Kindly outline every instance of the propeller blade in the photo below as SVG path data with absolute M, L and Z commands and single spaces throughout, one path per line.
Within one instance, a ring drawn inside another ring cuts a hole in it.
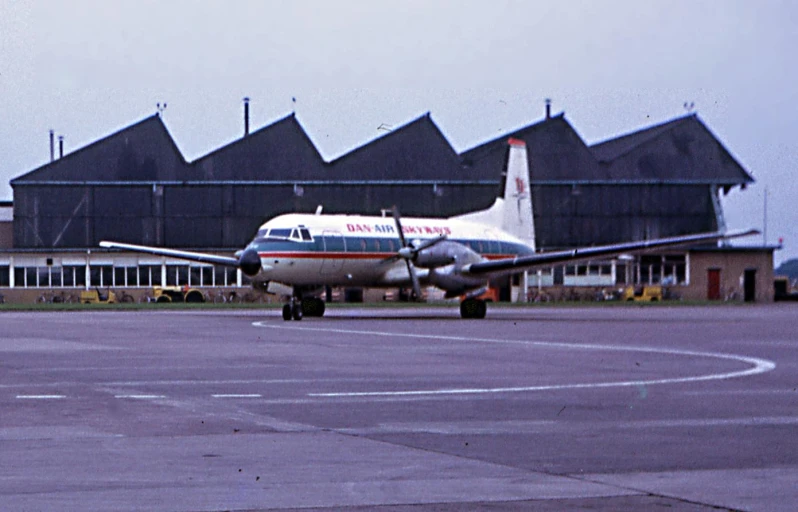
M 433 239 L 429 239 L 421 241 L 417 246 L 413 246 L 412 250 L 414 255 L 423 250 L 433 246 L 447 239 L 447 234 L 442 234 L 437 237 Z
M 405 260 L 411 279 L 415 300 L 420 300 L 421 296 L 421 289 L 419 279 L 414 266 L 410 260 Z
M 400 219 L 399 209 L 395 204 L 392 209 L 393 216 L 400 242 L 400 247 L 395 258 L 400 258 L 404 259 L 410 276 L 415 300 L 419 300 L 421 296 L 421 288 L 418 276 L 414 266 L 411 261 L 416 255 L 416 249 L 406 241 Z
M 393 216 L 402 248 L 407 246 L 404 235 L 400 220 L 399 209 L 394 205 L 392 209 Z

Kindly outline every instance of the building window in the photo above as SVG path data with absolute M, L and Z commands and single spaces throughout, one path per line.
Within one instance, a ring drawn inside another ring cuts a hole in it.
M 111 287 L 113 284 L 113 267 L 109 265 L 90 266 L 90 287 Z
M 15 267 L 14 272 L 15 286 L 20 287 L 27 287 L 26 280 L 26 276 L 27 274 L 24 268 Z
M 54 266 L 49 268 L 49 275 L 50 285 L 48 286 L 55 287 L 63 287 L 63 268 Z
M 138 267 L 125 267 L 126 281 L 124 286 L 139 286 L 138 275 Z
M 157 286 L 161 285 L 161 265 L 139 265 L 138 270 L 139 286 L 146 287 Z
M 81 287 L 85 286 L 85 266 L 69 265 L 63 267 L 63 282 L 65 287 Z
M 166 286 L 178 286 L 183 285 L 188 283 L 188 265 L 167 265 L 167 273 L 166 275 L 167 279 Z
M 10 287 L 10 266 L 6 265 L 0 267 L 0 287 Z

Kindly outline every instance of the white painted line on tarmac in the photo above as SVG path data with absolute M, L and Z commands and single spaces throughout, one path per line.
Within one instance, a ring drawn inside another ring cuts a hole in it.
M 211 396 L 214 398 L 262 398 L 262 394 L 212 394 Z
M 24 399 L 37 400 L 62 399 L 67 397 L 64 395 L 16 395 L 16 399 L 19 399 L 26 400 Z
M 135 394 L 126 394 L 124 395 L 114 395 L 114 398 L 121 399 L 147 400 L 156 399 L 162 399 L 167 397 L 164 395 L 157 395 Z
M 424 334 L 304 327 L 279 325 L 260 321 L 253 322 L 253 326 L 281 329 L 376 336 L 504 344 L 567 349 L 634 352 L 692 357 L 712 358 L 735 361 L 751 366 L 745 370 L 696 376 L 646 380 L 636 380 L 595 383 L 581 383 L 553 385 L 488 388 L 459 388 L 416 390 L 374 391 L 329 393 L 309 393 L 310 397 L 363 397 L 455 395 L 511 393 L 573 389 L 593 389 L 617 387 L 632 387 L 723 380 L 751 376 L 769 372 L 776 368 L 776 364 L 769 360 L 732 354 L 618 345 L 608 345 L 481 338 L 473 338 L 462 336 L 445 336 L 437 334 Z

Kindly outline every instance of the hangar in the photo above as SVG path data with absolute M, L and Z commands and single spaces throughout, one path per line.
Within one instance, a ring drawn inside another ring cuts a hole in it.
M 449 216 L 488 207 L 501 189 L 507 137 L 523 139 L 528 148 L 537 249 L 548 250 L 710 231 L 724 228 L 721 196 L 754 180 L 694 113 L 588 147 L 563 114 L 551 115 L 548 103 L 545 118 L 458 154 L 428 113 L 330 162 L 323 159 L 294 113 L 250 133 L 246 103 L 244 136 L 194 161 L 185 161 L 159 114 L 150 116 L 13 180 L 13 250 L 0 259 L 0 286 L 29 288 L 103 286 L 147 287 L 156 284 L 193 284 L 205 286 L 243 286 L 247 281 L 234 272 L 149 257 L 106 253 L 96 247 L 101 239 L 230 254 L 245 245 L 264 219 L 286 212 L 311 212 L 323 204 L 325 212 L 378 214 L 381 210 L 397 204 L 405 216 Z M 559 268 L 537 278 L 540 286 L 611 286 L 619 283 L 671 281 L 689 288 L 689 253 L 645 256 L 632 263 L 608 262 Z M 767 297 L 767 281 L 756 287 Z

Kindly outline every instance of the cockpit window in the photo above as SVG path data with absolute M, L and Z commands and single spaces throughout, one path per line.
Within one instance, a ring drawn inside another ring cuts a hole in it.
M 293 228 L 282 228 L 262 229 L 258 231 L 257 236 L 258 239 L 286 239 L 294 241 L 313 241 L 313 239 L 308 228 L 301 225 L 299 227 Z
M 268 237 L 273 238 L 289 238 L 291 234 L 291 229 L 285 229 L 275 228 L 268 231 Z

